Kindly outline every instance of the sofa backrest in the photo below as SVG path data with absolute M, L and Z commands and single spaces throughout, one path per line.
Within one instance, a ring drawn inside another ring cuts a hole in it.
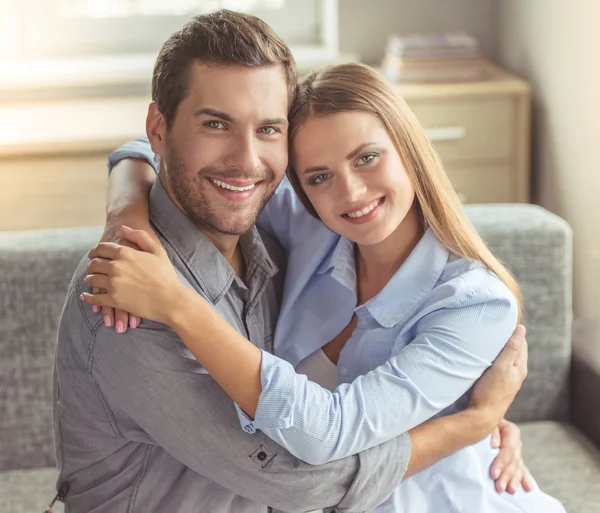
M 53 442 L 51 409 L 52 369 L 57 327 L 67 288 L 78 262 L 100 238 L 101 230 L 96 228 L 0 233 L 0 353 L 0 470 L 55 466 Z
M 497 257 L 512 271 L 521 287 L 524 301 L 524 316 L 522 322 L 527 328 L 527 338 L 529 346 L 529 373 L 522 389 L 511 408 L 509 418 L 518 421 L 547 419 L 568 420 L 568 394 L 571 348 L 572 310 L 572 231 L 564 220 L 538 206 L 526 204 L 504 205 L 470 205 L 465 208 L 474 225 Z
M 51 409 L 52 366 L 58 322 L 68 284 L 80 259 L 99 239 L 101 231 L 98 227 L 49 231 L 0 233 L 0 413 L 0 470 L 54 466 Z M 495 253 L 515 274 L 522 288 L 525 304 L 525 323 L 527 327 L 530 352 L 529 375 L 511 410 L 513 420 L 566 419 L 568 408 L 568 380 L 571 340 L 571 231 L 566 222 L 542 209 L 531 205 L 483 205 L 467 207 L 467 211 L 474 224 Z

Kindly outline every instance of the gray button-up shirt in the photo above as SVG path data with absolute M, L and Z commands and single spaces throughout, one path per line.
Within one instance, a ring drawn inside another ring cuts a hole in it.
M 406 435 L 358 455 L 321 466 L 312 466 L 300 461 L 261 433 L 249 435 L 242 430 L 232 401 L 199 364 L 171 328 L 144 319 L 140 327 L 121 335 L 103 325 L 101 314 L 95 314 L 77 298 L 87 288 L 83 282 L 88 261 L 84 257 L 71 283 L 60 323 L 54 373 L 54 426 L 60 485 L 67 481 L 70 488 L 66 501 L 66 512 L 155 512 L 266 513 L 268 506 L 287 511 L 304 511 L 332 505 L 345 512 L 369 510 L 384 500 L 401 481 L 410 447 Z M 238 278 L 223 256 L 173 203 L 158 179 L 150 196 L 150 219 L 182 281 L 207 299 L 228 322 L 260 348 L 270 351 L 281 297 L 285 256 L 276 241 L 255 229 L 240 240 L 247 268 L 245 283 Z

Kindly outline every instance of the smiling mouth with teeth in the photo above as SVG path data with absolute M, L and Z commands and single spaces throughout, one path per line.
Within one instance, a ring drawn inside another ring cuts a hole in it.
M 361 210 L 356 211 L 343 214 L 343 216 L 346 216 L 352 218 L 359 218 L 364 216 L 368 214 L 374 210 L 381 202 L 382 200 L 381 199 L 377 199 L 370 204 L 366 207 Z
M 239 187 L 231 185 L 213 178 L 211 178 L 211 181 L 216 185 L 224 189 L 225 189 L 236 192 L 246 192 L 251 190 L 255 188 L 258 182 L 244 187 Z

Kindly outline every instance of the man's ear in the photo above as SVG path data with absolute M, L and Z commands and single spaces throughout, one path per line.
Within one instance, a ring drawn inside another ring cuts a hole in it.
M 153 151 L 156 155 L 164 156 L 165 154 L 167 135 L 167 128 L 166 121 L 163 115 L 159 110 L 156 102 L 152 102 L 149 106 L 146 122 L 146 132 Z

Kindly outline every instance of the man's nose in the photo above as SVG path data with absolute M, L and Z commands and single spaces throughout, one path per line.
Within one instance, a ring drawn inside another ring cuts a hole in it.
M 246 171 L 254 171 L 262 166 L 254 134 L 250 135 L 241 135 L 236 142 L 232 145 L 230 154 L 228 156 L 225 163 L 227 166 L 237 168 Z

